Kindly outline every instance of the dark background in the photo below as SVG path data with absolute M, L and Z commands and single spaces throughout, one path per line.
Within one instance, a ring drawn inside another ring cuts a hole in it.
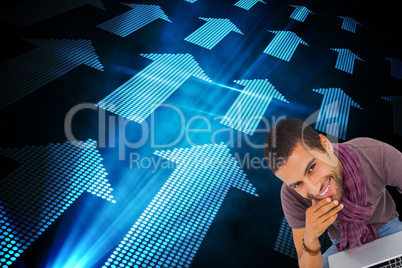
M 281 1 L 268 0 L 266 4 L 258 3 L 248 11 L 232 6 L 236 1 L 199 0 L 193 4 L 183 1 L 139 1 L 126 3 L 158 4 L 173 23 L 158 19 L 123 39 L 95 26 L 131 9 L 116 1 L 102 0 L 106 10 L 86 5 L 22 29 L 0 20 L 3 50 L 0 54 L 0 65 L 36 48 L 24 40 L 32 38 L 57 39 L 91 39 L 104 68 L 104 72 L 82 65 L 0 111 L 1 134 L 0 148 L 65 142 L 64 121 L 67 112 L 77 104 L 87 102 L 96 103 L 151 63 L 139 53 L 191 53 L 214 84 L 208 84 L 192 77 L 165 102 L 181 107 L 186 118 L 201 114 L 212 120 L 214 131 L 223 127 L 212 116 L 224 115 L 240 93 L 217 84 L 243 89 L 232 80 L 267 78 L 290 103 L 273 100 L 265 114 L 269 122 L 281 116 L 305 119 L 320 108 L 322 95 L 312 92 L 312 88 L 340 87 L 364 109 L 351 108 L 346 140 L 362 136 L 383 140 L 402 151 L 402 137 L 394 134 L 393 127 L 392 103 L 381 100 L 381 96 L 401 95 L 402 80 L 390 76 L 390 63 L 385 57 L 402 58 L 401 24 L 399 8 L 394 1 Z M 190 267 L 244 267 L 297 266 L 296 260 L 273 250 L 283 216 L 279 195 L 281 184 L 267 169 L 243 169 L 257 190 L 258 198 L 236 189 L 230 190 L 196 255 Z M 85 225 L 77 219 L 83 213 L 89 213 L 88 217 L 102 222 L 101 233 L 126 206 L 134 206 L 128 219 L 104 241 L 104 250 L 86 267 L 102 265 L 136 219 L 163 184 L 172 171 L 159 171 L 157 179 L 143 170 L 129 169 L 129 162 L 117 160 L 118 148 L 99 148 L 104 165 L 109 174 L 108 178 L 118 199 L 107 219 L 102 219 L 102 208 L 112 206 L 88 194 L 84 194 L 26 250 L 13 267 L 53 267 L 50 260 L 55 259 L 72 229 L 85 234 Z M 182 40 L 205 23 L 197 17 L 229 18 L 245 35 L 232 32 L 210 51 Z M 292 30 L 310 46 L 299 45 L 289 63 L 262 53 L 274 36 L 266 30 Z M 76 115 L 73 122 L 73 132 L 79 140 L 98 139 L 98 111 L 86 110 Z M 158 144 L 167 143 L 177 135 L 177 117 L 167 109 L 161 108 L 154 111 L 158 129 L 155 138 Z M 366 62 L 356 60 L 353 75 L 334 69 L 337 53 L 328 48 L 349 48 Z M 303 23 L 289 18 L 294 9 L 289 4 L 308 6 L 316 15 L 310 14 Z M 263 157 L 263 149 L 254 149 L 244 144 L 231 147 L 231 154 Z M 335 16 L 349 16 L 360 22 L 355 34 L 341 29 L 342 19 Z M 124 133 L 117 133 L 116 144 L 122 134 L 132 141 L 138 139 L 139 125 L 133 123 L 128 125 Z M 2 178 L 18 167 L 18 163 L 0 156 Z M 249 139 L 256 144 L 262 144 L 266 133 L 256 133 Z M 204 136 L 194 136 L 193 142 L 203 144 L 211 139 L 207 132 Z M 141 150 L 143 156 L 151 155 L 154 151 L 148 142 Z M 2 9 L 14 5 L 18 1 L 1 1 Z M 401 197 L 391 188 L 400 211 Z M 173 148 L 190 146 L 185 139 Z M 244 135 L 235 131 L 235 140 L 244 140 Z

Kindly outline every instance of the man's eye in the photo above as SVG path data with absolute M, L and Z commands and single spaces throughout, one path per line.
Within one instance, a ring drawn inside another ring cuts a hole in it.
M 310 172 L 312 172 L 314 169 L 316 164 L 312 164 L 314 165 L 310 166 L 309 171 Z
M 297 183 L 293 185 L 293 189 L 295 189 L 300 185 L 300 181 L 299 183 Z

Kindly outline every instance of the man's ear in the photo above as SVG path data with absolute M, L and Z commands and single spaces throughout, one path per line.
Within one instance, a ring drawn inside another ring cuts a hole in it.
M 333 145 L 328 139 L 327 137 L 321 134 L 319 134 L 321 142 L 321 143 L 323 147 L 327 152 L 332 154 L 334 152 Z

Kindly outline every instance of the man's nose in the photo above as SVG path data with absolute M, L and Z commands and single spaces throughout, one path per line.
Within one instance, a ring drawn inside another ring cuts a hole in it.
M 308 189 L 309 193 L 315 196 L 319 194 L 321 189 L 322 184 L 319 178 L 311 177 L 307 178 L 304 181 Z

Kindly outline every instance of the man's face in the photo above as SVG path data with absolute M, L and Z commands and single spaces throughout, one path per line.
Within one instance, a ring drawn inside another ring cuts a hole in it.
M 332 144 L 322 135 L 322 143 L 327 152 L 323 152 L 315 149 L 313 150 L 307 150 L 300 142 L 289 157 L 284 166 L 280 167 L 278 171 L 274 174 L 290 187 L 297 191 L 302 197 L 311 199 L 318 200 L 330 197 L 333 200 L 340 200 L 343 194 L 343 169 L 337 157 L 333 152 Z

